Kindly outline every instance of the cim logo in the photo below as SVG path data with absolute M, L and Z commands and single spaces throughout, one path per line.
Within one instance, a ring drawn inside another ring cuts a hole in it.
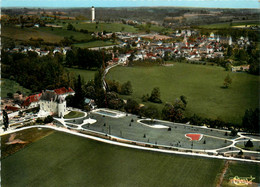
M 253 180 L 255 179 L 255 178 L 251 176 L 249 177 L 242 177 L 234 176 L 236 177 L 231 178 L 233 177 L 229 178 L 230 183 L 235 185 L 240 186 L 251 185 Z

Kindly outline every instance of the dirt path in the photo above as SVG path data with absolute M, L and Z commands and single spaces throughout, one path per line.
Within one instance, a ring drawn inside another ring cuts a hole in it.
M 221 173 L 221 175 L 216 186 L 216 187 L 220 187 L 223 185 L 221 185 L 223 181 L 224 177 L 229 166 L 229 162 L 231 161 L 226 161 L 223 169 Z

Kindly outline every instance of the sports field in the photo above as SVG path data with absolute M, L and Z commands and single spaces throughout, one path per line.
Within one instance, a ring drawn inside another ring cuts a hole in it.
M 31 144 L 24 149 L 2 160 L 2 185 L 6 186 L 97 186 L 162 186 L 204 187 L 214 186 L 223 166 L 223 161 L 216 159 L 206 159 L 194 157 L 187 157 L 125 148 L 98 142 L 67 134 L 56 132 L 38 141 Z
M 107 79 L 119 81 L 121 84 L 127 81 L 131 81 L 133 88 L 133 93 L 131 97 L 141 103 L 141 97 L 145 94 L 150 94 L 154 87 L 159 87 L 163 104 L 154 104 L 161 110 L 166 102 L 174 102 L 174 100 L 182 95 L 186 96 L 188 102 L 186 112 L 187 115 L 193 115 L 194 113 L 200 116 L 215 119 L 219 118 L 225 121 L 240 124 L 243 116 L 246 109 L 258 107 L 259 95 L 258 96 L 259 80 L 259 76 L 256 76 L 244 73 L 239 73 L 227 72 L 221 67 L 205 65 L 197 65 L 180 63 L 176 63 L 170 67 L 159 66 L 143 67 L 116 67 L 111 69 L 106 77 Z M 226 89 L 221 88 L 227 73 L 233 79 L 230 88 Z M 145 102 L 146 105 L 150 105 L 153 103 Z M 123 98 L 128 98 L 128 96 Z

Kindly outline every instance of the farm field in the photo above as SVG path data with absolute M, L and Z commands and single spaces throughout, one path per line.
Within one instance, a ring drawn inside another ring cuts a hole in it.
M 2 160 L 2 182 L 3 186 L 15 186 L 18 184 L 20 186 L 112 186 L 183 186 L 188 187 L 215 186 L 220 172 L 224 164 L 223 160 L 213 159 L 206 159 L 195 157 L 188 157 L 131 149 L 102 143 L 63 133 L 56 132 L 31 144 L 26 148 Z
M 65 68 L 70 72 L 71 72 L 76 76 L 80 75 L 81 77 L 82 78 L 83 78 L 86 83 L 90 80 L 94 80 L 94 76 L 96 72 L 97 71 L 91 70 L 78 69 L 74 68 Z
M 106 41 L 98 40 L 100 41 L 95 41 L 84 43 L 73 44 L 73 46 L 83 48 L 89 48 L 103 46 L 107 46 L 114 45 L 114 43 L 110 41 Z
M 29 95 L 31 92 L 32 91 L 23 87 L 18 83 L 14 81 L 7 79 L 1 78 L 1 97 L 7 97 L 7 93 L 14 93 L 18 91 L 20 91 L 26 95 Z
M 64 37 L 68 37 L 73 36 L 73 38 L 78 40 L 85 39 L 89 39 L 92 37 L 88 34 L 84 34 L 79 32 L 64 30 L 66 29 L 57 28 L 53 28 L 53 30 L 52 31 L 50 27 L 36 28 L 24 28 L 22 29 L 18 27 L 12 26 L 4 26 L 3 28 L 2 26 L 2 31 L 1 35 L 4 36 L 15 39 L 20 40 L 28 40 L 31 38 L 35 39 L 40 38 L 42 38 L 45 42 L 49 42 L 53 43 L 56 42 L 60 42 Z
M 234 73 L 225 71 L 223 68 L 215 66 L 176 63 L 170 67 L 159 66 L 143 67 L 116 67 L 111 69 L 106 77 L 107 79 L 119 81 L 121 84 L 127 81 L 131 81 L 133 88 L 133 92 L 132 96 L 123 96 L 125 99 L 130 97 L 142 103 L 141 98 L 145 94 L 150 94 L 154 87 L 159 87 L 163 104 L 155 104 L 148 102 L 144 104 L 157 106 L 161 110 L 166 102 L 174 102 L 174 100 L 182 95 L 186 96 L 188 102 L 186 111 L 186 115 L 192 115 L 195 113 L 200 116 L 215 119 L 219 118 L 225 121 L 240 124 L 243 116 L 246 109 L 258 107 L 259 96 L 258 93 L 259 77 L 244 73 Z M 227 73 L 233 79 L 230 88 L 226 89 L 221 88 Z
M 232 22 L 232 24 L 229 23 L 231 22 L 225 23 L 218 23 L 212 24 L 202 25 L 198 26 L 201 28 L 214 29 L 229 28 L 232 28 L 230 27 L 236 28 L 238 26 L 243 26 L 248 25 L 246 26 L 255 25 L 260 25 L 260 22 L 258 21 L 245 21 L 241 22 Z

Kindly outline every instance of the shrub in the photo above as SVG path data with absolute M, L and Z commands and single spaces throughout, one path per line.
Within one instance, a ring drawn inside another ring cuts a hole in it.
M 248 140 L 245 145 L 245 147 L 253 147 L 253 142 L 250 140 Z

